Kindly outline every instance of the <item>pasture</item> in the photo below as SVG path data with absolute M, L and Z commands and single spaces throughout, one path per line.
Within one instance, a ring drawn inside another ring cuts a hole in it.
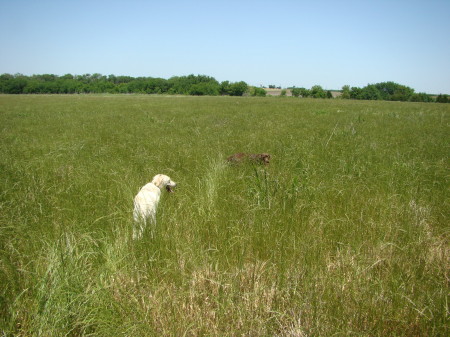
M 449 319 L 449 180 L 450 106 L 443 104 L 282 98 L 218 97 L 173 97 L 134 95 L 1 96 L 0 101 L 0 326 L 1 336 L 406 336 L 447 336 Z M 162 193 L 154 238 L 147 234 L 138 242 L 131 241 L 133 197 L 156 173 L 165 173 L 178 183 L 176 193 Z M 269 166 L 228 166 L 224 159 L 235 152 L 270 153 L 272 158 Z

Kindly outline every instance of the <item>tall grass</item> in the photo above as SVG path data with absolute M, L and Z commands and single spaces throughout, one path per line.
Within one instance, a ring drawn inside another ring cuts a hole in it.
M 449 106 L 436 104 L 271 98 L 111 96 L 75 95 L 71 96 L 0 96 L 0 187 L 0 330 L 4 336 L 114 336 L 234 336 L 238 335 L 317 336 L 442 336 L 448 334 L 449 247 L 448 242 L 449 196 L 448 192 Z M 132 197 L 156 173 L 165 173 L 179 184 L 175 194 L 163 193 L 154 236 L 146 235 L 140 242 L 131 241 Z M 273 158 L 270 166 L 228 166 L 223 158 L 235 152 L 269 152 Z

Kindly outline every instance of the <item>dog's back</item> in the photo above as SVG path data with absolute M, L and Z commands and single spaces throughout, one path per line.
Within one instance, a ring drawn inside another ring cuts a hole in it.
M 146 219 L 150 217 L 153 217 L 156 212 L 157 205 L 158 205 L 161 193 L 161 190 L 152 183 L 149 183 L 143 186 L 134 199 L 134 220 L 142 219 Z
M 246 162 L 257 164 L 262 164 L 266 165 L 269 164 L 271 156 L 267 153 L 254 154 L 240 153 L 235 153 L 227 158 L 227 161 L 232 164 L 238 164 Z
M 231 163 L 239 163 L 243 161 L 247 158 L 248 158 L 247 154 L 243 153 L 235 153 L 227 158 L 227 161 Z
M 152 183 L 149 183 L 143 186 L 134 199 L 134 203 L 133 218 L 134 222 L 133 233 L 133 239 L 138 239 L 142 237 L 145 228 L 148 223 L 156 223 L 156 212 L 160 197 L 161 190 Z

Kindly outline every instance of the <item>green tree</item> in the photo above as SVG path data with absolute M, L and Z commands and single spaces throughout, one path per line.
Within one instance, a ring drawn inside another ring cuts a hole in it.
M 169 84 L 167 80 L 160 78 L 146 78 L 145 81 L 145 92 L 149 94 L 156 94 L 167 93 L 169 89 Z
M 344 85 L 342 88 L 342 95 L 340 97 L 343 99 L 349 99 L 351 98 L 350 93 L 350 86 L 348 85 Z
M 301 89 L 299 88 L 295 88 L 295 87 L 291 89 L 292 96 L 297 97 L 299 97 L 301 93 Z
M 360 99 L 367 100 L 380 100 L 382 99 L 382 95 L 376 85 L 367 85 L 367 86 L 363 88 L 360 95 Z
M 232 96 L 241 96 L 247 91 L 248 87 L 247 83 L 243 81 L 239 81 L 241 82 L 237 82 L 230 84 L 229 90 L 229 94 Z
M 191 85 L 189 92 L 190 95 L 209 95 L 214 96 L 219 94 L 219 86 L 217 83 L 209 82 L 203 82 Z
M 415 93 L 413 94 L 412 94 L 409 100 L 409 101 L 414 102 L 433 102 L 433 98 L 429 95 L 425 93 Z
M 12 94 L 20 94 L 24 93 L 24 89 L 26 86 L 28 81 L 27 80 L 24 76 L 20 74 L 17 74 L 8 80 L 5 86 L 5 93 Z
M 251 87 L 250 91 L 250 95 L 252 96 L 265 97 L 266 95 L 266 90 L 265 90 L 262 88 L 255 87 Z
M 219 83 L 212 77 L 204 75 L 196 75 L 190 74 L 192 75 L 177 77 L 173 77 L 169 79 L 169 84 L 172 92 L 178 94 L 189 94 L 192 86 L 201 83 L 210 83 L 218 87 L 219 87 Z M 193 90 L 196 91 L 197 89 L 194 88 Z
M 301 97 L 306 98 L 310 96 L 311 94 L 310 90 L 309 90 L 305 88 L 299 88 Z
M 67 74 L 66 74 L 60 77 L 61 79 L 66 80 L 73 80 L 74 78 L 75 77 L 71 74 L 69 73 Z
M 314 85 L 310 90 L 310 96 L 314 98 L 326 98 L 326 93 L 324 89 L 319 85 Z
M 2 93 L 6 93 L 6 88 L 8 84 L 8 82 L 14 77 L 10 74 L 4 74 L 0 75 L 0 92 Z
M 397 101 L 407 101 L 415 91 L 413 89 L 403 85 L 398 84 L 394 82 L 390 81 L 391 82 L 383 82 L 372 85 L 376 87 L 380 94 L 380 98 L 379 99 Z M 372 86 L 371 84 L 367 86 Z
M 357 87 L 351 87 L 350 92 L 350 98 L 355 99 L 362 99 L 361 97 L 362 89 Z
M 219 94 L 222 95 L 229 95 L 230 91 L 230 82 L 228 81 L 222 81 L 219 88 Z
M 449 100 L 448 95 L 444 94 L 439 94 L 436 99 L 436 102 L 439 103 L 449 103 Z

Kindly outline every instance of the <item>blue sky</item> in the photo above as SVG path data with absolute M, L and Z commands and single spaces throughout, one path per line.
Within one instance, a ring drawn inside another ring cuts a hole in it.
M 242 1 L 198 1 L 90 0 L 0 0 L 0 73 L 21 73 L 27 75 L 48 73 L 60 75 L 94 73 L 167 78 L 191 74 L 202 74 L 215 77 L 219 81 L 245 81 L 251 85 L 266 85 L 309 87 L 317 84 L 327 89 L 339 89 L 344 85 L 363 87 L 370 83 L 392 81 L 412 87 L 417 92 L 450 94 L 450 0 L 441 0 L 313 1 L 276 0 Z

